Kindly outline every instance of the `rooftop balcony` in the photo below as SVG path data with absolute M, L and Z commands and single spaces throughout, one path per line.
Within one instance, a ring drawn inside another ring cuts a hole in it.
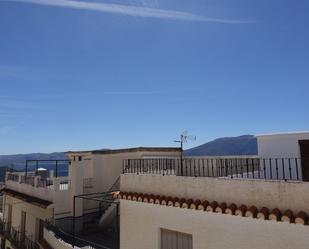
M 169 175 L 193 177 L 202 177 L 225 178 L 237 179 L 241 178 L 252 179 L 282 180 L 287 181 L 309 181 L 302 174 L 307 170 L 305 166 L 308 166 L 309 159 L 291 158 L 260 158 L 256 156 L 246 157 L 241 156 L 237 157 L 202 157 L 178 159 L 129 159 L 124 161 L 123 166 L 123 174 L 140 174 L 163 175 Z
M 34 196 L 38 198 L 52 202 L 54 201 L 54 196 L 61 192 L 64 193 L 69 193 L 71 188 L 71 180 L 67 177 L 42 177 L 41 175 L 37 175 L 37 172 L 27 172 L 27 174 L 24 172 L 7 172 L 6 175 L 5 187 L 11 190 L 31 196 Z

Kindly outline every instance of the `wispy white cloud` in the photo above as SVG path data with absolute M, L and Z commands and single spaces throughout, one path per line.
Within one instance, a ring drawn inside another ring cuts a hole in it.
M 103 3 L 82 1 L 70 0 L 5 0 L 3 1 L 19 2 L 32 4 L 43 5 L 75 9 L 87 10 L 94 11 L 131 16 L 140 17 L 151 18 L 166 19 L 188 21 L 192 21 L 211 22 L 227 24 L 241 24 L 248 23 L 248 21 L 212 18 L 205 16 L 193 14 L 188 12 L 169 10 L 155 8 L 136 6 L 120 4 Z

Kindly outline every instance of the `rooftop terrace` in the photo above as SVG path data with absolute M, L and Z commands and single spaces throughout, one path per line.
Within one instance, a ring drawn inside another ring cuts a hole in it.
M 305 181 L 302 176 L 302 166 L 307 159 L 293 158 L 260 158 L 257 156 L 245 157 L 240 156 L 236 157 L 199 157 L 180 159 L 128 159 L 123 162 L 123 173 L 128 174 L 141 174 L 164 175 L 168 175 L 202 177 L 225 177 L 233 179 L 241 178 L 260 179 L 294 181 Z

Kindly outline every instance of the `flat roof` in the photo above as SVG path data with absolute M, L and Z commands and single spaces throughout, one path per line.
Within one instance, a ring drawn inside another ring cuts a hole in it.
M 309 136 L 309 131 L 294 131 L 290 132 L 286 132 L 270 133 L 254 135 L 257 137 L 268 136 L 277 136 L 292 135 L 299 135 L 306 134 L 306 135 L 308 134 Z
M 181 148 L 177 147 L 135 147 L 133 148 L 114 149 L 107 150 L 109 149 L 99 150 L 81 151 L 69 151 L 65 153 L 68 154 L 79 154 L 83 153 L 98 154 L 115 154 L 119 153 L 138 152 L 180 152 L 181 150 Z

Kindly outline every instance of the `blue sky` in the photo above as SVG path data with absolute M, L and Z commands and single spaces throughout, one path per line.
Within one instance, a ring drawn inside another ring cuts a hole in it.
M 309 28 L 309 2 L 305 0 L 242 0 L 117 0 L 79 1 L 57 0 L 0 0 L 0 154 L 59 151 L 140 146 L 176 146 L 173 142 L 184 129 L 197 136 L 197 141 L 189 143 L 187 147 L 195 146 L 217 137 L 299 130 L 308 130 L 309 122 L 308 108 L 309 104 Z

